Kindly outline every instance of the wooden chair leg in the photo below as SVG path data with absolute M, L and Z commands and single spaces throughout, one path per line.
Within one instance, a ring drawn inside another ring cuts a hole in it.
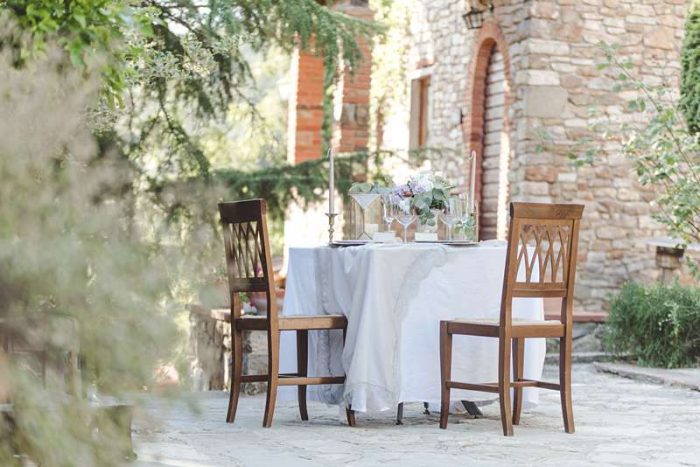
M 448 383 L 451 378 L 452 352 L 452 335 L 448 333 L 447 322 L 440 322 L 440 357 L 441 379 L 441 398 L 440 429 L 446 429 L 448 420 L 450 401 L 450 390 Z
M 349 427 L 354 427 L 356 424 L 355 413 L 351 406 L 347 408 L 346 409 L 346 416 L 348 423 Z
M 230 388 L 229 389 L 230 395 L 227 415 L 226 419 L 227 423 L 233 423 L 235 419 L 242 381 L 243 347 L 243 335 L 241 331 L 232 329 L 231 334 L 232 359 L 231 366 Z
M 352 410 L 352 406 L 351 405 L 346 408 L 346 416 L 348 423 L 349 427 L 354 427 L 356 424 L 355 412 Z M 343 344 L 345 344 L 345 342 L 347 334 L 347 328 L 343 328 Z
M 483 413 L 475 403 L 471 401 L 461 400 L 462 405 L 469 415 L 473 416 L 475 419 L 482 418 L 484 417 Z
M 300 377 L 304 377 L 308 376 L 308 330 L 297 330 L 297 372 Z M 298 402 L 301 419 L 304 421 L 308 421 L 307 400 L 307 385 L 300 385 L 297 387 L 298 391 Z
M 498 380 L 499 392 L 499 399 L 502 425 L 504 436 L 513 436 L 510 392 L 511 340 L 509 336 L 499 338 L 499 375 Z
M 575 433 L 575 428 L 573 414 L 573 410 L 571 392 L 571 359 L 572 345 L 571 336 L 560 338 L 560 355 L 559 362 L 560 384 L 560 393 L 564 425 L 566 433 Z
M 524 371 L 524 356 L 525 338 L 515 338 L 513 341 L 513 367 L 514 381 L 519 381 L 523 379 Z M 517 387 L 514 389 L 513 410 L 513 425 L 519 425 L 520 421 L 523 403 L 523 387 Z
M 268 428 L 271 426 L 275 408 L 279 377 L 279 355 L 280 335 L 279 331 L 268 332 L 268 382 L 266 404 L 263 422 L 263 427 Z

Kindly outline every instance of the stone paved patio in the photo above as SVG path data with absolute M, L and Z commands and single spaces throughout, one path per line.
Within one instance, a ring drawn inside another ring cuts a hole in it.
M 265 398 L 258 396 L 241 399 L 236 425 L 224 424 L 227 393 L 199 393 L 192 398 L 199 403 L 200 412 L 197 416 L 183 404 L 168 408 L 162 400 L 153 401 L 149 412 L 137 416 L 135 442 L 139 458 L 138 466 L 244 466 L 413 465 L 417 466 L 525 464 L 574 465 L 596 464 L 601 465 L 698 465 L 700 461 L 700 392 L 645 383 L 596 372 L 591 365 L 574 365 L 574 405 L 577 433 L 569 436 L 563 432 L 558 393 L 542 391 L 541 403 L 536 409 L 524 413 L 521 425 L 515 428 L 515 438 L 506 438 L 501 435 L 497 404 L 482 407 L 486 418 L 474 420 L 462 415 L 452 416 L 447 431 L 438 429 L 438 414 L 423 415 L 421 404 L 406 405 L 404 426 L 395 426 L 390 412 L 368 416 L 359 414 L 357 427 L 352 429 L 339 423 L 338 409 L 315 403 L 309 404 L 310 422 L 299 421 L 296 403 L 286 402 L 278 404 L 273 429 L 262 429 L 261 423 Z M 546 367 L 547 378 L 556 378 L 556 368 Z

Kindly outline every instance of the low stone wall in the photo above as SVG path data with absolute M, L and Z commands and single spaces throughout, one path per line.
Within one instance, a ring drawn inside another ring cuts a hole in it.
M 78 355 L 80 350 L 78 334 L 78 324 L 76 320 L 68 316 L 57 314 L 47 314 L 42 320 L 10 321 L 0 318 L 0 364 L 10 361 L 24 372 L 40 378 L 47 387 L 56 388 L 73 395 L 82 393 L 80 371 L 78 364 Z M 4 398 L 2 385 L 0 383 L 0 404 Z M 17 333 L 18 328 L 23 331 Z
M 192 390 L 198 391 L 215 390 L 228 390 L 230 381 L 231 343 L 230 310 L 219 308 L 209 308 L 198 305 L 189 306 L 190 312 L 190 321 L 188 353 L 191 359 L 190 368 L 190 379 L 192 383 Z M 244 332 L 243 357 L 243 374 L 267 374 L 267 341 L 266 332 Z M 245 383 L 243 390 L 245 394 L 257 394 L 265 391 L 266 383 Z

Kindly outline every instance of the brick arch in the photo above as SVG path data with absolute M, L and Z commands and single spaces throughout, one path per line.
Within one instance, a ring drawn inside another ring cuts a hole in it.
M 475 192 L 477 200 L 481 204 L 482 190 L 482 166 L 483 160 L 485 97 L 487 72 L 492 52 L 495 46 L 503 56 L 505 81 L 505 102 L 503 114 L 503 121 L 504 129 L 509 135 L 511 127 L 508 111 L 512 102 L 512 81 L 508 48 L 504 34 L 495 19 L 490 19 L 485 21 L 476 38 L 470 68 L 470 86 L 467 96 L 467 101 L 469 105 L 469 117 L 466 124 L 463 128 L 466 143 L 469 153 L 474 150 L 477 156 L 476 171 L 476 185 Z

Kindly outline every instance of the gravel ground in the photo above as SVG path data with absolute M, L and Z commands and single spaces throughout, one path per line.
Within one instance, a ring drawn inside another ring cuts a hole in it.
M 394 425 L 394 413 L 358 414 L 358 426 L 354 428 L 341 424 L 337 408 L 309 402 L 310 421 L 299 420 L 296 402 L 278 402 L 272 429 L 261 428 L 265 397 L 244 397 L 240 400 L 236 424 L 224 424 L 227 401 L 227 393 L 200 393 L 190 395 L 191 404 L 180 402 L 173 404 L 161 399 L 150 400 L 146 409 L 136 415 L 134 440 L 139 459 L 137 466 L 317 466 L 344 465 L 362 466 L 385 465 L 418 466 L 530 464 L 563 465 L 700 465 L 700 392 L 645 383 L 596 372 L 590 364 L 574 365 L 573 381 L 574 411 L 577 432 L 571 436 L 563 432 L 558 393 L 542 390 L 540 404 L 533 410 L 525 412 L 513 438 L 502 437 L 497 403 L 482 407 L 485 418 L 472 419 L 465 415 L 452 415 L 447 431 L 438 429 L 438 414 L 423 415 L 422 404 L 406 404 L 403 427 Z M 546 378 L 556 379 L 556 367 L 545 367 Z

